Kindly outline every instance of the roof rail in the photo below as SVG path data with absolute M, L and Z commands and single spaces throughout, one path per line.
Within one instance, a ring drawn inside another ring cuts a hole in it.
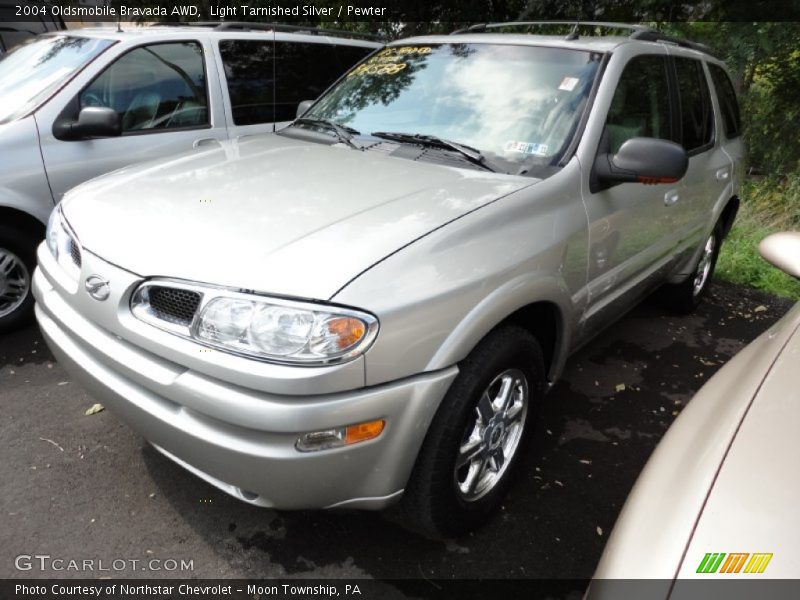
M 492 29 L 545 27 L 549 26 L 572 27 L 565 39 L 570 40 L 579 39 L 579 28 L 592 29 L 629 30 L 628 38 L 637 40 L 667 43 L 696 50 L 719 58 L 718 54 L 706 45 L 662 33 L 648 26 L 628 23 L 585 21 L 563 21 L 540 21 L 497 23 L 486 23 L 476 24 L 469 27 L 453 31 L 450 35 L 469 33 L 482 33 Z
M 217 31 L 269 31 L 303 33 L 314 35 L 326 35 L 376 41 L 384 41 L 384 37 L 377 34 L 365 33 L 334 29 L 327 29 L 307 26 L 272 23 L 226 21 L 195 21 L 165 22 L 151 23 L 151 26 L 186 26 L 205 27 Z
M 666 34 L 651 29 L 643 31 L 636 32 L 630 36 L 633 39 L 645 41 L 660 42 L 672 44 L 702 52 L 718 58 L 722 58 L 719 54 L 706 45 L 698 42 L 694 42 Z
M 642 25 L 626 23 L 611 22 L 579 21 L 573 20 L 571 21 L 561 20 L 559 21 L 527 21 L 503 23 L 484 23 L 473 25 L 469 27 L 453 31 L 451 35 L 466 33 L 476 33 L 485 32 L 490 29 L 509 28 L 523 28 L 557 26 L 570 26 L 572 30 L 569 35 L 576 35 L 579 27 L 628 30 L 635 34 L 639 32 L 654 31 L 652 28 Z

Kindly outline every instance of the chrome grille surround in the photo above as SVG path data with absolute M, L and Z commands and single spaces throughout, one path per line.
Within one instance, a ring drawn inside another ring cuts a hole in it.
M 192 324 L 200 309 L 203 298 L 203 293 L 193 286 L 176 281 L 155 280 L 142 283 L 133 293 L 130 304 L 131 310 L 135 317 L 154 326 L 182 336 L 189 337 Z

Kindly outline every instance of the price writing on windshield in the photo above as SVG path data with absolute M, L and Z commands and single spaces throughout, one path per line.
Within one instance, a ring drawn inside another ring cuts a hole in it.
M 431 53 L 431 47 L 423 47 L 405 46 L 403 47 L 396 47 L 386 48 L 382 50 L 377 54 L 352 70 L 348 73 L 348 77 L 368 75 L 396 75 L 407 68 L 408 63 L 403 60 L 412 56 L 422 56 Z

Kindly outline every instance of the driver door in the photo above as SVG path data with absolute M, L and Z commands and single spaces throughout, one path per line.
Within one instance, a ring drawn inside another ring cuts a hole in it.
M 681 210 L 682 206 L 674 206 L 678 199 L 678 184 L 663 184 L 647 185 L 637 182 L 603 185 L 594 180 L 591 171 L 584 174 L 583 192 L 589 221 L 588 304 L 583 323 L 583 333 L 589 338 L 634 305 L 668 267 L 680 233 L 671 227 L 670 215 Z M 633 56 L 622 70 L 605 122 L 598 152 L 615 154 L 624 142 L 635 137 L 657 138 L 676 141 L 675 114 L 668 59 L 664 54 Z
M 215 65 L 206 58 L 212 55 L 198 40 L 158 43 L 138 46 L 122 54 L 102 71 L 76 95 L 69 99 L 57 115 L 52 115 L 45 124 L 39 120 L 42 153 L 48 178 L 55 202 L 59 202 L 66 191 L 91 178 L 129 165 L 190 150 L 200 146 L 216 144 L 227 137 L 222 111 L 214 112 L 217 105 L 221 105 L 218 86 L 207 84 L 216 80 Z M 76 140 L 61 140 L 54 136 L 52 122 L 60 118 L 76 119 L 80 109 L 89 106 L 104 106 L 113 108 L 119 116 L 122 126 L 121 136 Z

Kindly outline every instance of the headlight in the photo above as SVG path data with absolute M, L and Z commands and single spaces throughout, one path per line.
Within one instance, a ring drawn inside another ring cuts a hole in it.
M 71 278 L 76 279 L 80 276 L 81 258 L 80 247 L 74 235 L 67 227 L 59 206 L 52 211 L 48 221 L 46 233 L 46 243 L 57 262 Z
M 378 321 L 373 315 L 357 310 L 268 297 L 191 284 L 153 280 L 140 286 L 132 296 L 131 309 L 137 318 L 176 334 L 225 351 L 253 358 L 286 364 L 319 365 L 350 360 L 365 352 L 377 335 Z M 186 313 L 191 301 L 200 307 Z M 194 294 L 193 301 L 188 295 Z
M 340 312 L 336 309 L 297 303 L 278 303 L 265 299 L 244 299 L 241 294 L 236 297 L 218 297 L 211 300 L 204 306 L 193 329 L 195 337 L 214 346 L 257 357 L 271 358 L 286 362 L 309 363 L 329 362 L 336 359 L 351 358 L 364 351 L 377 332 L 377 321 L 372 315 L 344 309 Z

